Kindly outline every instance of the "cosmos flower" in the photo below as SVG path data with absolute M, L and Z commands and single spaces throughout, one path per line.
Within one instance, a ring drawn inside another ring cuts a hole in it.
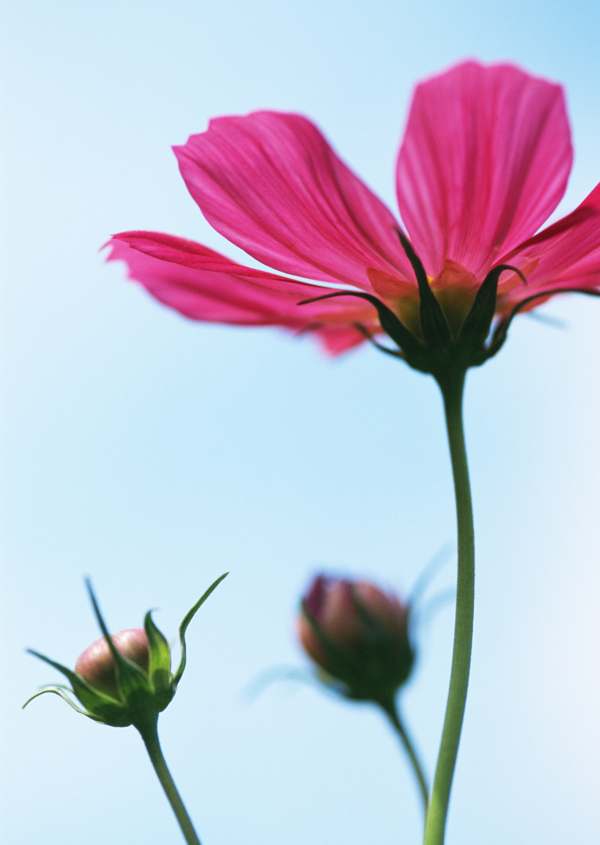
M 163 303 L 193 320 L 258 326 L 275 325 L 300 333 L 312 332 L 331 354 L 338 354 L 369 339 L 377 343 L 384 331 L 396 342 L 393 352 L 421 370 L 434 371 L 423 350 L 435 347 L 441 357 L 462 344 L 465 367 L 482 363 L 502 346 L 511 317 L 562 291 L 597 292 L 600 284 L 600 185 L 570 214 L 538 233 L 564 194 L 572 162 L 570 133 L 562 88 L 508 64 L 485 66 L 470 60 L 416 86 L 396 167 L 396 193 L 403 226 L 377 196 L 344 164 L 315 125 L 301 115 L 265 111 L 211 120 L 208 130 L 175 149 L 181 173 L 192 196 L 211 225 L 227 239 L 276 272 L 242 266 L 196 242 L 145 230 L 124 232 L 109 240 L 109 260 L 125 260 L 131 277 Z

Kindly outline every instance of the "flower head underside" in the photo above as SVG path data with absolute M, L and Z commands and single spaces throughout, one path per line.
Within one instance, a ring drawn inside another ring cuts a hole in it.
M 415 91 L 396 167 L 396 192 L 402 223 L 339 158 L 316 126 L 303 116 L 265 111 L 213 120 L 205 131 L 174 150 L 187 188 L 210 224 L 224 237 L 276 272 L 242 266 L 195 242 L 156 232 L 128 231 L 109 240 L 110 260 L 125 260 L 130 276 L 166 305 L 194 320 L 243 325 L 275 325 L 300 333 L 313 332 L 333 355 L 386 334 L 395 342 L 392 352 L 430 373 L 450 354 L 466 367 L 479 364 L 501 347 L 512 317 L 557 293 L 572 291 L 597 293 L 600 285 L 600 184 L 571 214 L 539 232 L 563 196 L 572 162 L 570 133 L 562 88 L 507 64 L 485 66 L 470 60 L 420 84 Z

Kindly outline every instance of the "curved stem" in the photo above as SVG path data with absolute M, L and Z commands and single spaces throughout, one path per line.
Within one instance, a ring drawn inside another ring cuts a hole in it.
M 141 725 L 135 724 L 143 740 L 153 766 L 156 773 L 179 824 L 186 842 L 190 845 L 201 845 L 198 837 L 171 775 L 162 752 L 158 736 L 157 725 L 158 717 L 152 721 Z
M 437 380 L 442 392 L 453 475 L 456 503 L 458 542 L 458 566 L 456 608 L 453 653 L 448 697 L 440 747 L 434 781 L 425 821 L 424 845 L 443 845 L 449 801 L 459 744 L 466 702 L 472 646 L 474 606 L 474 530 L 471 495 L 463 426 L 462 403 L 465 378 L 465 372 L 458 371 Z
M 423 812 L 426 813 L 428 802 L 428 788 L 423 768 L 418 756 L 414 745 L 407 731 L 401 718 L 394 700 L 387 704 L 381 704 L 382 708 L 388 717 L 404 748 L 408 756 L 417 783 L 423 806 Z

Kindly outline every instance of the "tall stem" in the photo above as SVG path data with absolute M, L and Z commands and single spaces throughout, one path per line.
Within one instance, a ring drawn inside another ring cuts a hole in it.
M 179 824 L 187 845 L 202 845 L 195 831 L 191 820 L 187 812 L 168 768 L 160 746 L 158 735 L 157 719 L 136 726 L 143 740 L 153 766 L 156 773 Z
M 472 647 L 474 604 L 474 531 L 471 494 L 464 435 L 462 407 L 465 373 L 458 371 L 438 381 L 442 392 L 455 491 L 458 541 L 458 567 L 456 609 L 453 653 L 448 697 L 440 747 L 434 781 L 425 821 L 424 845 L 443 845 L 450 795 L 458 750 L 466 702 Z
M 380 704 L 382 708 L 388 717 L 404 748 L 407 754 L 417 783 L 423 806 L 423 812 L 426 813 L 428 802 L 428 788 L 423 768 L 415 748 L 414 744 L 407 731 L 399 712 L 394 699 L 389 702 Z

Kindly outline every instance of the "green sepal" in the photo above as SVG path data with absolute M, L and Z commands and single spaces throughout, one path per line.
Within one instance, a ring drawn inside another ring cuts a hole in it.
M 314 616 L 308 610 L 307 603 L 304 598 L 301 603 L 302 612 L 324 649 L 329 663 L 329 671 L 320 666 L 316 667 L 319 680 L 331 690 L 345 697 L 351 697 L 349 692 L 350 688 L 349 680 L 354 674 L 354 663 L 348 656 L 347 651 L 338 646 L 325 632 Z
M 366 630 L 368 630 L 373 652 L 380 655 L 383 661 L 382 668 L 387 681 L 392 680 L 394 691 L 404 684 L 409 677 L 414 664 L 415 654 L 408 635 L 410 628 L 410 604 L 407 608 L 407 634 L 406 641 L 403 645 L 400 661 L 396 642 L 389 632 L 380 624 L 360 600 L 354 589 L 351 589 L 351 596 L 353 604 Z M 396 672 L 392 679 L 388 668 L 391 663 L 392 651 L 394 655 L 394 664 Z
M 121 655 L 114 645 L 101 613 L 89 579 L 86 579 L 86 584 L 98 623 L 109 647 L 115 663 L 115 671 L 117 686 L 122 700 L 132 703 L 137 700 L 141 702 L 152 693 L 152 688 L 148 677 L 144 671 L 131 661 Z
M 303 613 L 327 654 L 328 658 L 332 658 L 338 670 L 335 676 L 343 677 L 352 671 L 354 663 L 348 656 L 348 650 L 341 647 L 327 635 L 315 617 L 308 609 L 307 603 L 304 598 L 301 603 L 302 614 Z M 330 674 L 328 671 L 318 667 L 328 675 Z
M 169 690 L 171 682 L 171 652 L 168 642 L 162 633 L 157 627 L 153 621 L 152 616 L 152 612 L 148 611 L 145 617 L 144 626 L 149 644 L 149 676 L 151 685 L 157 692 Z
M 344 296 L 351 296 L 363 299 L 375 307 L 382 330 L 394 341 L 403 352 L 405 356 L 415 368 L 420 369 L 417 363 L 413 364 L 413 360 L 420 363 L 425 350 L 422 344 L 403 324 L 390 308 L 373 295 L 365 292 L 353 291 L 339 291 L 302 301 L 297 305 L 304 305 L 323 300 Z
M 27 649 L 29 653 L 50 665 L 62 673 L 71 683 L 73 688 L 73 692 L 82 704 L 87 710 L 92 711 L 96 709 L 98 705 L 121 704 L 117 700 L 106 694 L 99 691 L 92 687 L 79 675 L 70 669 L 32 649 Z
M 415 252 L 410 242 L 401 230 L 397 229 L 397 233 L 404 251 L 413 269 L 418 286 L 420 301 L 420 315 L 421 329 L 426 345 L 433 348 L 440 348 L 448 346 L 452 340 L 449 326 L 443 311 L 430 286 L 423 264 Z
M 541 291 L 522 300 L 515 306 L 508 316 L 501 320 L 493 334 L 488 353 L 488 357 L 491 357 L 497 353 L 503 345 L 506 339 L 510 325 L 515 316 L 527 305 L 536 300 L 556 294 L 561 293 L 578 293 L 596 297 L 600 296 L 600 291 L 580 288 L 551 288 L 553 289 Z
M 84 714 L 97 721 L 117 727 L 130 725 L 133 721 L 129 708 L 120 701 L 92 687 L 79 675 L 61 664 L 48 658 L 35 650 L 29 649 L 29 653 L 47 663 L 65 675 L 72 684 L 72 692 L 85 708 Z
M 460 330 L 458 337 L 458 342 L 468 344 L 474 353 L 482 350 L 489 334 L 495 313 L 499 278 L 503 271 L 509 270 L 517 274 L 526 285 L 526 280 L 523 274 L 518 268 L 506 264 L 502 264 L 493 268 L 487 275 L 478 290 L 470 310 Z
M 58 695 L 63 700 L 73 709 L 77 712 L 95 721 L 102 721 L 91 712 L 90 712 L 77 706 L 75 703 L 67 693 L 71 689 L 58 685 L 50 685 L 40 689 L 28 699 L 22 706 L 22 710 L 34 699 L 46 693 L 50 693 Z
M 353 327 L 361 333 L 365 338 L 369 342 L 380 351 L 386 354 L 396 358 L 404 359 L 405 357 L 399 349 L 391 349 L 378 342 L 368 329 L 363 325 L 359 323 L 353 323 Z
M 171 682 L 175 688 L 176 688 L 184 672 L 186 663 L 186 651 L 185 634 L 189 625 L 197 611 L 210 595 L 229 573 L 225 573 L 217 578 L 185 616 L 179 628 L 179 636 L 181 652 L 180 664 L 176 672 L 172 677 Z

